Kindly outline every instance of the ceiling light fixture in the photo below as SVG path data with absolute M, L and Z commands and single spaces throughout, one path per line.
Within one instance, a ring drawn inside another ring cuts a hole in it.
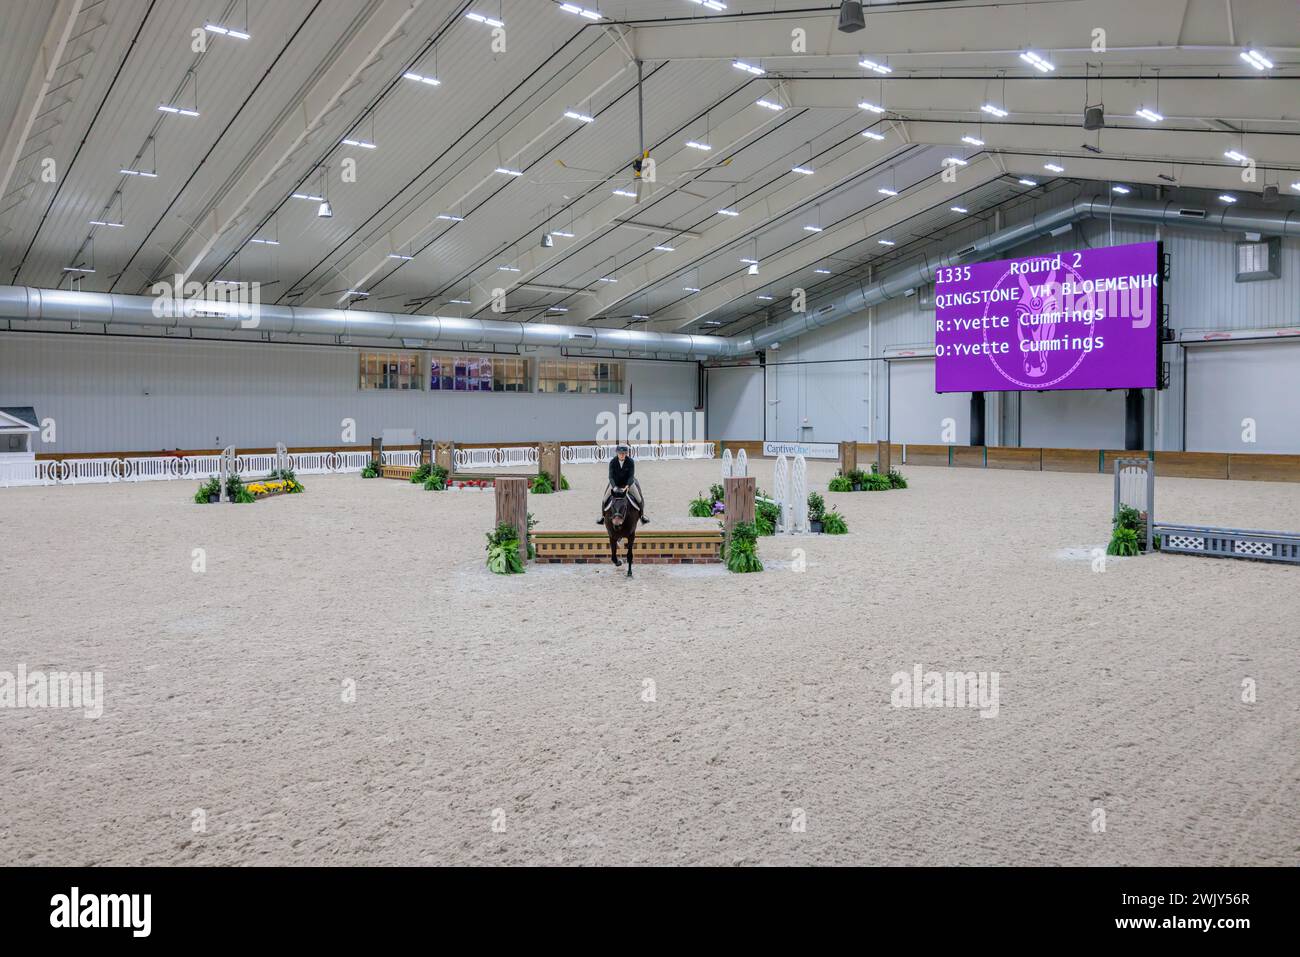
M 1126 195 L 1131 193 L 1131 191 L 1128 187 L 1121 185 L 1112 185 L 1112 191 L 1121 195 Z
M 1019 55 L 1022 60 L 1041 72 L 1045 73 L 1055 71 L 1055 66 L 1039 54 L 1033 51 L 1025 51 Z
M 656 251 L 665 252 L 676 252 L 675 248 L 670 246 L 664 245 L 656 245 L 652 248 Z
M 470 20 L 497 28 L 504 27 L 504 23 L 499 20 L 491 18 L 481 14 L 471 12 L 465 14 L 465 18 Z
M 1008 111 L 992 104 L 987 104 L 981 105 L 981 111 L 998 118 L 1004 118 L 1009 115 Z
M 791 172 L 803 175 L 810 176 L 815 174 L 815 170 L 807 167 L 800 166 L 792 167 Z
M 567 118 L 582 122 L 588 124 L 593 123 L 595 118 L 591 115 L 585 114 L 570 110 L 565 112 L 564 115 Z
M 886 65 L 877 63 L 869 59 L 864 59 L 859 62 L 859 66 L 873 71 L 881 75 L 892 73 L 892 69 Z
M 1048 163 L 1043 165 L 1045 169 L 1054 173 L 1060 173 L 1064 172 L 1064 168 L 1054 163 Z
M 714 11 L 721 11 L 727 9 L 726 4 L 718 0 L 689 0 L 697 5 L 703 6 Z
M 248 243 L 255 244 L 277 246 L 281 243 L 277 240 L 254 237 L 249 240 Z
M 124 175 L 151 178 L 157 178 L 158 174 L 155 172 L 144 171 L 124 168 L 119 170 L 120 173 Z
M 965 135 L 960 139 L 965 143 L 972 146 L 981 147 L 985 145 L 985 141 L 970 135 Z
M 550 234 L 555 237 L 570 238 L 575 238 L 575 234 L 571 232 L 555 230 Z
M 402 261 L 411 261 L 415 258 L 414 256 L 394 253 L 387 254 L 387 258 Z
M 377 148 L 375 143 L 367 141 L 346 138 L 341 141 L 343 145 L 346 145 L 373 150 Z
M 857 103 L 859 108 L 876 114 L 883 114 L 887 111 L 883 107 L 866 101 Z
M 895 242 L 890 240 L 885 239 L 881 239 L 877 241 L 880 245 L 889 246 L 894 246 L 897 244 Z
M 167 104 L 159 104 L 158 110 L 164 112 L 192 117 L 197 117 L 201 115 L 198 111 Z
M 1237 198 L 1229 194 L 1222 194 L 1217 198 L 1222 202 L 1228 204 L 1232 204 L 1237 202 Z
M 967 208 L 959 206 L 951 206 L 950 209 L 952 211 L 961 214 L 966 214 L 970 211 Z
M 756 105 L 772 111 L 782 111 L 784 107 L 774 102 L 764 99 L 760 99 L 756 101 Z
M 755 76 L 760 76 L 765 75 L 767 71 L 760 67 L 738 60 L 733 62 L 733 67 Z
M 683 287 L 683 291 L 690 293 L 698 293 L 702 290 L 696 287 Z
M 1258 50 L 1253 49 L 1249 49 L 1241 52 L 1240 57 L 1250 65 L 1258 70 L 1264 71 L 1273 68 L 1274 64 Z
M 802 227 L 804 231 L 815 233 L 819 233 L 823 231 L 823 227 L 809 224 Z
M 592 21 L 597 21 L 603 18 L 600 13 L 582 8 L 573 4 L 565 2 L 560 4 L 560 9 L 566 12 L 581 16 Z
M 826 269 L 818 268 L 813 270 L 816 274 L 827 275 L 832 275 L 831 271 Z
M 522 270 L 518 267 L 506 265 L 499 265 L 498 268 L 499 271 L 511 272 L 518 273 Z
M 623 189 L 614 189 L 612 194 L 628 198 L 636 199 L 636 194 L 635 192 Z
M 456 222 L 464 222 L 464 217 L 448 214 L 438 214 L 436 218 L 440 220 Z
M 1135 115 L 1148 121 L 1154 123 L 1162 122 L 1165 118 L 1160 114 L 1144 106 L 1136 111 Z
M 769 295 L 759 295 L 755 298 L 762 301 L 773 301 L 773 297 Z
M 251 38 L 247 32 L 237 30 L 210 23 L 205 23 L 204 30 L 217 34 L 239 39 L 247 40 Z
M 125 224 L 121 222 L 101 220 L 90 220 L 89 225 L 109 227 L 124 228 Z
M 965 160 L 958 157 L 954 157 L 950 156 L 945 158 L 942 162 L 942 165 L 951 166 L 967 166 L 968 162 Z
M 730 209 L 718 209 L 716 214 L 732 217 L 736 217 L 740 216 L 740 212 Z
M 684 146 L 695 150 L 708 152 L 712 150 L 712 146 L 707 144 L 702 143 L 695 141 L 687 141 Z
M 876 141 L 884 141 L 885 136 L 872 130 L 865 130 L 861 135 L 866 138 Z
M 410 80 L 433 86 L 437 86 L 441 85 L 441 81 L 436 78 L 412 72 L 404 72 L 403 77 Z
M 897 191 L 890 188 L 885 187 L 881 187 L 877 190 L 881 195 L 892 196 L 890 197 L 899 195 Z
M 1224 153 L 1225 157 L 1239 163 L 1246 163 L 1250 162 L 1250 158 L 1235 150 L 1229 150 Z
M 1038 185 L 1037 181 L 1027 178 L 1020 178 L 1018 181 L 1020 184 L 1029 187 L 1034 187 Z
M 299 193 L 293 193 L 290 198 L 294 198 L 311 201 L 320 203 L 324 201 L 324 197 L 311 194 Z
M 499 167 L 495 169 L 496 173 L 513 177 L 519 177 L 523 176 L 523 172 L 521 171 L 503 167 Z

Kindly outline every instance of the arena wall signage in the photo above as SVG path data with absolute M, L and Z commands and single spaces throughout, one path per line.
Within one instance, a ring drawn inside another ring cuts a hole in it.
M 1154 242 L 1075 251 L 941 268 L 936 276 L 935 392 L 1156 388 L 1159 378 L 1162 259 L 1161 244 Z
M 806 458 L 823 459 L 837 459 L 839 455 L 839 446 L 834 443 L 801 443 L 770 441 L 765 441 L 763 447 L 763 457 L 776 457 L 781 455 L 792 456 L 802 455 Z

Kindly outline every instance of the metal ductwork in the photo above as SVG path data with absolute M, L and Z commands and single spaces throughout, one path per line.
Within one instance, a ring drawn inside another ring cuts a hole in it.
M 1165 225 L 1212 229 L 1230 232 L 1255 232 L 1272 236 L 1300 236 L 1300 213 L 1257 209 L 1233 209 L 1213 210 L 1172 202 L 1101 198 L 1081 198 L 1037 215 L 1023 223 L 995 232 L 938 258 L 923 256 L 919 264 L 897 269 L 834 300 L 812 307 L 809 311 L 745 336 L 731 339 L 731 356 L 745 355 L 837 321 L 933 281 L 939 269 L 987 259 L 1046 234 L 1062 226 L 1090 217 L 1111 218 Z
M 102 324 L 106 329 L 123 326 L 188 330 L 263 333 L 462 343 L 467 346 L 540 346 L 606 350 L 642 354 L 650 353 L 697 358 L 726 357 L 729 340 L 711 336 L 456 317 L 397 314 L 358 310 L 320 309 L 193 299 L 177 299 L 9 286 L 0 286 L 0 319 L 20 321 L 61 321 Z
M 181 300 L 0 285 L 0 320 L 86 322 L 105 325 L 213 331 L 255 331 L 265 333 L 462 343 L 466 346 L 563 347 L 703 359 L 742 357 L 833 322 L 932 282 L 938 269 L 987 259 L 1071 223 L 1092 217 L 1277 236 L 1300 236 L 1300 213 L 1273 210 L 1228 208 L 1213 210 L 1172 202 L 1080 198 L 989 235 L 939 257 L 924 256 L 917 265 L 899 268 L 830 302 L 749 335 L 726 337 L 470 318 L 260 305 L 255 316 L 251 305 L 209 300 Z

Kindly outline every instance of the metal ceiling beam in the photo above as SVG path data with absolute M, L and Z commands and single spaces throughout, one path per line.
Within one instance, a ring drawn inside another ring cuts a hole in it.
M 759 198 L 739 207 L 740 217 L 714 216 L 708 228 L 701 230 L 697 239 L 684 239 L 674 244 L 674 253 L 646 253 L 635 268 L 620 270 L 618 285 L 599 290 L 596 298 L 569 311 L 569 321 L 581 322 L 610 312 L 642 291 L 681 272 L 684 262 L 699 261 L 730 246 L 741 244 L 764 227 L 815 202 L 821 197 L 858 177 L 905 146 L 895 131 L 882 141 L 861 140 L 841 155 L 817 167 L 814 176 L 790 174 Z
M 58 70 L 76 22 L 82 10 L 82 0 L 60 0 L 52 9 L 48 27 L 41 44 L 36 66 L 27 81 L 7 132 L 0 141 L 0 196 L 7 196 L 13 175 L 33 126 L 41 114 L 43 105 Z
M 338 260 L 308 286 L 308 301 L 322 297 L 321 290 L 335 275 L 345 275 L 349 288 L 364 288 L 377 275 L 392 264 L 389 253 L 423 244 L 434 237 L 440 214 L 461 215 L 464 206 L 478 190 L 502 180 L 496 169 L 521 159 L 528 161 L 543 150 L 541 144 L 559 128 L 573 128 L 574 122 L 563 117 L 565 111 L 604 92 L 627 83 L 632 68 L 619 48 L 612 46 L 581 70 L 498 139 L 482 148 L 453 176 L 370 243 Z
M 382 52 L 400 33 L 404 26 L 416 13 L 426 0 L 379 0 L 373 11 L 303 97 L 292 115 L 294 120 L 283 124 L 247 162 L 243 172 L 217 199 L 174 253 L 174 261 L 181 263 L 182 276 L 188 277 L 200 269 L 203 262 L 227 232 L 238 226 L 263 189 L 270 185 L 293 156 L 324 123 L 328 114 L 339 106 L 345 94 L 360 81 L 362 73 L 382 56 Z
M 655 151 L 655 183 L 644 185 L 641 204 L 607 191 L 597 204 L 565 227 L 576 236 L 563 247 L 544 248 L 525 240 L 520 250 L 512 255 L 510 249 L 504 253 L 520 271 L 516 273 L 499 273 L 493 265 L 484 267 L 468 280 L 473 313 L 491 305 L 493 289 L 503 289 L 507 293 L 546 271 L 579 244 L 591 241 L 612 225 L 645 228 L 629 220 L 650 201 L 666 195 L 674 189 L 686 186 L 716 167 L 711 157 L 725 157 L 740 149 L 772 125 L 783 121 L 783 115 L 750 104 L 710 128 L 710 140 L 714 149 L 708 155 L 686 148 L 680 139 Z M 603 189 L 600 183 L 592 182 L 592 189 Z M 546 180 L 540 180 L 538 185 L 545 186 Z
M 1088 50 L 1094 28 L 1113 25 L 1114 41 L 1124 48 L 1175 47 L 1181 44 L 1231 44 L 1226 27 L 1201 29 L 1197 35 L 1183 35 L 1183 22 L 1190 0 L 1064 0 L 1052 3 L 980 4 L 903 4 L 887 7 L 866 7 L 868 29 L 852 35 L 837 31 L 837 12 L 800 12 L 745 19 L 721 17 L 669 23 L 642 22 L 633 27 L 631 44 L 642 60 L 722 59 L 771 60 L 774 69 L 786 62 L 806 62 L 809 56 L 884 57 L 898 54 L 1015 53 L 1031 47 L 1037 50 Z M 1244 10 L 1237 16 L 1238 30 L 1250 33 L 1259 21 L 1275 32 L 1277 17 Z M 807 53 L 793 54 L 792 31 L 798 27 L 806 31 Z M 1265 33 L 1270 43 L 1283 38 Z
M 781 253 L 762 259 L 760 275 L 751 277 L 742 269 L 735 275 L 681 301 L 671 308 L 677 318 L 664 320 L 656 315 L 656 322 L 663 321 L 665 329 L 682 329 L 741 299 L 751 298 L 774 283 L 813 267 L 847 247 L 878 236 L 932 207 L 950 202 L 960 195 L 1002 176 L 990 157 L 983 156 L 961 170 L 953 182 L 945 182 L 937 173 L 927 184 L 904 192 L 900 195 L 877 203 L 861 214 L 812 234 Z
M 1032 117 L 1081 118 L 1085 101 L 1082 78 L 1052 77 L 979 81 L 966 77 L 942 78 L 902 78 L 879 80 L 801 78 L 784 81 L 792 106 L 808 108 L 853 109 L 864 98 L 908 117 L 931 114 L 970 114 L 990 130 L 1005 122 L 981 113 L 981 106 L 990 102 L 1012 113 L 1010 121 Z M 1155 109 L 1166 118 L 1166 125 L 1199 122 L 1206 117 L 1243 122 L 1300 123 L 1300 77 L 1231 77 L 1212 79 L 1162 77 L 1158 85 L 1153 75 L 1141 79 L 1089 79 L 1089 103 L 1104 102 L 1108 121 L 1128 123 L 1142 129 L 1159 129 L 1134 115 L 1139 108 Z

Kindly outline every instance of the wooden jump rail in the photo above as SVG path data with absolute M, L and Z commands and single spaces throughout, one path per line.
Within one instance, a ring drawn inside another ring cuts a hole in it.
M 417 470 L 418 466 L 383 465 L 380 469 L 380 477 L 387 479 L 395 479 L 409 482 L 411 478 Z
M 715 530 L 685 531 L 654 531 L 642 530 L 637 533 L 633 554 L 635 564 L 712 564 L 721 562 L 722 532 Z M 604 531 L 534 531 L 531 536 L 536 552 L 536 562 L 544 564 L 587 564 L 608 563 L 610 559 L 608 536 Z M 620 543 L 619 551 L 621 558 L 626 545 Z

